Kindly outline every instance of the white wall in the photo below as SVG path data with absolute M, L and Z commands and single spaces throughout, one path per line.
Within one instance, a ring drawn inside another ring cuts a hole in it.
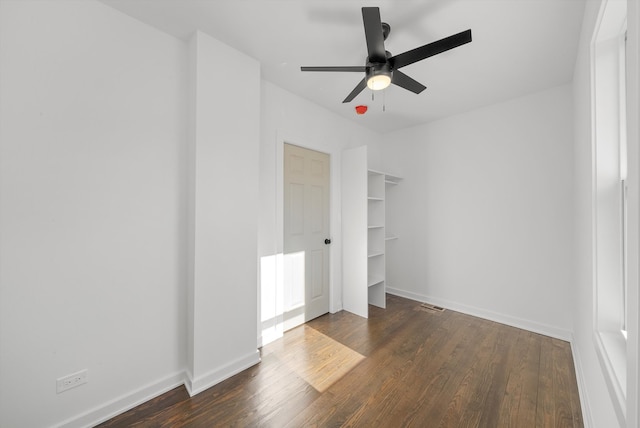
M 260 67 L 257 61 L 201 32 L 197 32 L 190 41 L 192 129 L 189 140 L 190 190 L 189 271 L 189 360 L 187 365 L 189 380 L 186 385 L 191 394 L 195 394 L 260 361 L 257 346 L 257 277 L 258 163 L 260 128 Z
M 345 148 L 359 146 L 378 141 L 378 135 L 364 128 L 277 86 L 262 80 L 261 111 L 260 186 L 259 192 L 260 198 L 258 240 L 258 255 L 261 260 L 263 299 L 261 306 L 262 318 L 270 320 L 278 315 L 275 292 L 269 293 L 277 284 L 275 264 L 277 259 L 273 256 L 282 253 L 282 197 L 280 175 L 283 141 L 330 154 L 331 165 L 330 226 L 332 240 L 330 260 L 331 313 L 342 309 L 342 257 L 341 246 L 340 165 L 341 153 Z
M 186 53 L 185 44 L 95 1 L 4 1 L 0 2 L 0 310 L 0 427 L 48 427 L 97 408 L 118 409 L 120 398 L 128 402 L 182 382 L 186 353 L 186 294 L 186 192 Z M 55 378 L 88 368 L 88 384 L 56 395 Z
M 387 253 L 387 279 L 391 292 L 562 338 L 569 338 L 571 329 L 570 288 L 572 281 L 572 112 L 571 87 L 566 85 L 421 126 L 385 135 L 381 151 L 385 169 L 400 174 L 405 179 L 388 194 L 387 221 L 389 229 L 400 238 L 390 243 Z

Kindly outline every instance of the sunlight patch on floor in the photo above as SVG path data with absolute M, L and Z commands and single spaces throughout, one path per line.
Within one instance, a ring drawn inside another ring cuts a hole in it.
M 365 357 L 357 352 L 306 325 L 303 325 L 286 333 L 283 338 L 264 347 L 263 353 L 273 354 L 290 370 L 297 374 L 316 390 L 322 393 L 360 363 Z

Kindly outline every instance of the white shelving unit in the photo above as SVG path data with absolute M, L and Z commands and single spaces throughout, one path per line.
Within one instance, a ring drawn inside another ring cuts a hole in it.
M 368 317 L 368 305 L 371 304 L 382 308 L 386 307 L 385 272 L 385 255 L 387 241 L 398 238 L 386 234 L 385 213 L 386 193 L 389 186 L 397 185 L 401 178 L 397 176 L 367 168 L 367 147 L 360 147 L 342 152 L 342 211 L 343 247 L 343 303 L 344 309 L 364 317 Z
M 367 220 L 369 231 L 367 238 L 367 246 L 369 255 L 368 260 L 368 276 L 367 280 L 368 288 L 368 303 L 382 308 L 386 307 L 385 290 L 385 191 L 385 174 L 376 171 L 368 170 L 367 175 L 368 216 Z

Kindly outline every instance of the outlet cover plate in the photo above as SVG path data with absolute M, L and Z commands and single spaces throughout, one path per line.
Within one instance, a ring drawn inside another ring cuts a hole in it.
M 60 393 L 83 384 L 87 383 L 88 370 L 84 369 L 75 373 L 56 379 L 56 387 L 57 393 Z

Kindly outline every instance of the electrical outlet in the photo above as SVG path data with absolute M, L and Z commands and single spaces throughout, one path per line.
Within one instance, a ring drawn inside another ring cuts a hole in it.
M 59 378 L 56 381 L 57 393 L 60 393 L 83 384 L 87 383 L 87 378 L 88 370 L 84 369 L 75 373 Z

